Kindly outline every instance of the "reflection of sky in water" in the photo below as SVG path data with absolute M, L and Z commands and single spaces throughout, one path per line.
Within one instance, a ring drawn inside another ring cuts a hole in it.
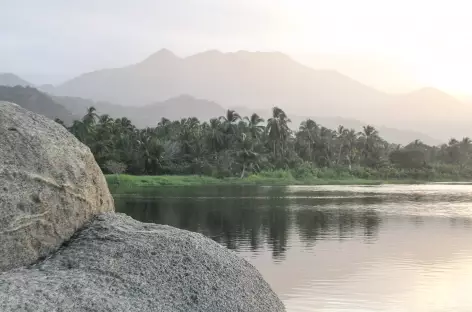
M 339 240 L 334 237 L 321 238 L 311 247 L 294 232 L 287 244 L 288 248 L 282 261 L 274 261 L 266 252 L 255 255 L 246 250 L 239 253 L 257 267 L 285 302 L 289 311 L 425 311 L 472 311 L 472 300 L 468 294 L 472 288 L 472 254 L 471 233 L 465 228 L 460 226 L 452 227 L 447 219 L 435 218 L 425 218 L 420 230 L 415 223 L 400 218 L 384 222 L 374 242 L 366 243 L 360 234 L 349 239 Z
M 381 186 L 319 186 L 226 188 L 183 190 L 162 190 L 156 193 L 117 198 L 117 209 L 144 221 L 164 223 L 203 233 L 238 253 L 256 266 L 284 301 L 288 311 L 375 311 L 408 312 L 451 311 L 472 312 L 472 230 L 472 185 L 407 185 Z

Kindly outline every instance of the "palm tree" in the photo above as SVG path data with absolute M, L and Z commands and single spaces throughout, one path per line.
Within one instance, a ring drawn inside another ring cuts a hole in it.
M 125 117 L 118 119 L 114 122 L 117 124 L 118 124 L 121 129 L 121 130 L 134 132 L 134 131 L 136 128 L 135 127 L 129 119 Z
M 153 175 L 158 174 L 161 167 L 161 157 L 163 149 L 158 138 L 153 136 L 146 135 L 146 132 L 141 132 L 138 141 L 138 145 L 140 149 L 140 153 L 142 158 L 144 162 L 144 173 Z
M 461 140 L 460 144 L 464 146 L 469 146 L 472 142 L 472 141 L 469 137 L 465 137 Z
M 113 119 L 107 115 L 98 116 L 94 107 L 90 107 L 83 118 L 77 120 L 68 128 L 79 140 L 88 145 L 101 168 L 107 168 L 106 164 L 110 162 L 122 163 L 130 174 L 217 174 L 221 176 L 243 176 L 250 172 L 263 169 L 282 168 L 296 168 L 303 161 L 310 162 L 318 167 L 338 165 L 343 166 L 363 165 L 380 169 L 384 172 L 389 172 L 392 165 L 407 169 L 391 154 L 411 156 L 423 154 L 423 168 L 427 168 L 426 164 L 451 164 L 437 170 L 439 172 L 449 169 L 455 174 L 469 173 L 461 170 L 472 164 L 472 140 L 466 137 L 461 140 L 451 139 L 448 144 L 435 147 L 416 140 L 403 147 L 389 143 L 382 139 L 374 127 L 366 126 L 359 132 L 339 126 L 335 131 L 322 127 L 310 119 L 304 120 L 293 134 L 289 127 L 290 120 L 282 109 L 274 107 L 270 118 L 264 127 L 264 120 L 256 113 L 242 119 L 234 110 L 227 110 L 225 115 L 202 123 L 195 117 L 172 121 L 163 117 L 155 126 L 142 129 L 136 128 L 128 118 Z M 59 119 L 55 121 L 63 124 Z
M 346 132 L 345 136 L 345 140 L 348 152 L 346 156 L 347 161 L 348 159 L 349 166 L 349 170 L 353 169 L 352 168 L 352 163 L 355 162 L 357 152 L 358 134 L 354 129 L 351 129 Z
M 220 120 L 225 127 L 227 133 L 231 133 L 234 134 L 233 131 L 234 130 L 233 125 L 239 120 L 241 120 L 241 118 L 239 114 L 236 111 L 228 109 L 225 116 L 220 116 Z
M 323 153 L 323 159 L 324 165 L 329 167 L 332 165 L 333 149 L 334 143 L 334 139 L 336 136 L 336 132 L 324 127 L 321 127 L 320 132 L 320 136 L 321 146 Z
M 226 136 L 226 140 L 225 142 L 227 147 L 231 146 L 231 143 L 235 141 L 237 133 L 237 129 L 236 122 L 241 119 L 240 115 L 235 111 L 234 110 L 230 110 L 228 109 L 225 116 L 220 116 L 220 118 L 219 118 L 222 123 L 223 129 Z
M 223 147 L 224 143 L 224 135 L 223 128 L 222 124 L 219 119 L 215 118 L 211 118 L 208 127 L 206 130 L 207 143 L 211 152 L 217 152 Z
M 419 147 L 423 145 L 423 142 L 421 140 L 417 139 L 413 142 L 413 144 L 415 147 Z
M 449 146 L 451 146 L 455 145 L 459 143 L 458 140 L 454 139 L 456 138 L 451 138 L 448 143 Z
M 70 132 L 75 136 L 84 144 L 87 138 L 87 132 L 85 126 L 83 122 L 79 120 L 74 120 L 73 124 L 72 125 L 69 129 Z
M 244 120 L 247 122 L 250 134 L 251 134 L 252 139 L 259 140 L 260 137 L 264 131 L 265 127 L 260 124 L 264 122 L 264 119 L 259 116 L 258 114 L 254 113 L 253 113 L 250 118 L 245 116 Z
M 104 163 L 111 158 L 111 152 L 113 148 L 113 129 L 114 121 L 109 115 L 105 114 L 98 117 L 98 123 L 93 126 L 94 130 L 93 132 L 94 136 L 92 140 L 89 142 L 89 146 L 96 158 L 97 159 Z M 87 130 L 90 135 L 90 130 Z
M 320 131 L 319 125 L 311 119 L 307 119 L 301 123 L 299 128 L 298 137 L 301 145 L 305 151 L 305 154 L 307 154 L 310 161 L 314 161 L 314 155 L 315 149 L 320 143 L 319 131 Z
M 253 144 L 251 139 L 247 135 L 243 133 L 240 139 L 240 145 L 236 154 L 238 158 L 242 164 L 242 169 L 240 177 L 243 178 L 248 168 L 252 170 L 259 167 L 258 166 L 259 154 L 253 150 Z
M 374 137 L 378 136 L 378 132 L 373 126 L 369 125 L 365 126 L 363 126 L 363 132 L 362 134 L 366 137 Z
M 345 147 L 346 142 L 346 136 L 348 132 L 348 130 L 341 125 L 339 126 L 338 127 L 337 131 L 335 134 L 337 140 L 338 148 L 338 155 L 336 163 L 338 165 L 340 165 L 342 156 L 343 156 L 343 151 Z
M 102 129 L 106 129 L 107 132 L 111 132 L 110 131 L 113 127 L 114 120 L 107 114 L 105 114 L 98 117 L 98 123 Z
M 161 127 L 167 126 L 171 124 L 171 121 L 168 119 L 164 117 L 163 116 L 158 124 L 158 126 L 163 126 Z
M 472 142 L 470 138 L 469 137 L 465 137 L 457 144 L 459 144 L 460 156 L 460 163 L 461 167 L 468 162 L 469 162 L 471 154 L 471 144 Z
M 96 123 L 96 122 L 99 118 L 99 117 L 96 112 L 96 108 L 92 106 L 88 108 L 86 113 L 82 119 L 82 121 L 86 127 L 86 128 L 93 127 Z
M 285 112 L 281 109 L 275 106 L 272 111 L 272 118 L 269 119 L 267 125 L 266 130 L 268 134 L 269 139 L 272 143 L 274 157 L 276 158 L 277 156 L 276 150 L 278 146 L 280 152 L 279 155 L 281 156 L 284 150 L 284 144 L 290 135 L 291 132 L 288 126 L 289 120 Z
M 91 144 L 94 140 L 93 135 L 94 135 L 95 127 L 97 121 L 99 117 L 96 113 L 96 109 L 92 106 L 87 109 L 86 113 L 83 117 L 81 123 L 74 121 L 73 127 L 75 133 L 79 133 L 79 139 L 84 143 L 90 142 Z
M 363 132 L 360 134 L 363 140 L 362 149 L 362 155 L 364 159 L 365 164 L 370 167 L 376 165 L 379 160 L 378 145 L 379 141 L 379 137 L 378 132 L 373 126 L 368 125 L 363 127 Z
M 225 123 L 234 123 L 242 118 L 240 116 L 235 110 L 232 110 L 228 109 L 225 116 L 220 116 L 220 120 L 224 121 L 222 122 Z

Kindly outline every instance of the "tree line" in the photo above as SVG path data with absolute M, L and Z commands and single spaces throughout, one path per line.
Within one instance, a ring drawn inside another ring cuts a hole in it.
M 311 119 L 304 120 L 294 132 L 290 126 L 291 121 L 282 108 L 274 107 L 270 118 L 265 120 L 256 114 L 242 118 L 235 110 L 228 110 L 225 115 L 213 118 L 208 121 L 201 121 L 194 117 L 177 120 L 161 119 L 154 128 L 137 129 L 127 117 L 114 119 L 107 115 L 98 115 L 94 107 L 90 107 L 81 120 L 75 120 L 68 130 L 90 148 L 100 166 L 105 172 L 122 171 L 133 175 L 196 174 L 218 177 L 243 177 L 256 173 L 278 170 L 289 170 L 297 176 L 310 175 L 317 175 L 321 168 L 328 169 L 339 174 L 368 178 L 372 176 L 397 178 L 434 178 L 439 176 L 456 177 L 472 177 L 471 163 L 472 149 L 472 141 L 466 137 L 461 140 L 451 139 L 448 143 L 437 146 L 430 146 L 418 140 L 404 146 L 387 142 L 373 126 L 364 126 L 361 132 L 341 126 L 334 130 L 326 128 Z

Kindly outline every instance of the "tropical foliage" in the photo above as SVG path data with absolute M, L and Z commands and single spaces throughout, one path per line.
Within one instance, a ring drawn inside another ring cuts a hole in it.
M 79 140 L 89 146 L 99 164 L 105 172 L 110 172 L 110 164 L 122 164 L 121 168 L 126 168 L 126 173 L 136 175 L 190 174 L 205 175 L 219 178 L 226 177 L 243 177 L 262 172 L 276 172 L 287 170 L 297 178 L 304 175 L 321 176 L 325 172 L 334 172 L 338 175 L 347 175 L 363 178 L 409 178 L 422 179 L 472 177 L 472 142 L 468 137 L 461 140 L 452 139 L 446 144 L 439 146 L 429 146 L 417 140 L 405 146 L 396 145 L 385 141 L 373 126 L 365 126 L 361 132 L 340 126 L 335 130 L 326 128 L 309 119 L 301 123 L 297 131 L 292 131 L 291 121 L 281 108 L 273 107 L 271 118 L 266 121 L 256 114 L 244 118 L 233 110 L 228 110 L 226 114 L 203 122 L 195 118 L 185 118 L 173 121 L 163 118 L 153 128 L 137 129 L 127 117 L 114 119 L 106 115 L 97 115 L 95 109 L 91 106 L 81 120 L 76 120 L 69 129 Z

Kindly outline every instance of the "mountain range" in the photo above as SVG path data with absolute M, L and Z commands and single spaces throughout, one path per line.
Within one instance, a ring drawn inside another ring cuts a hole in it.
M 80 119 L 85 113 L 87 109 L 92 106 L 96 108 L 98 114 L 107 114 L 114 118 L 127 117 L 139 128 L 155 126 L 162 117 L 174 120 L 186 117 L 196 117 L 203 121 L 224 115 L 227 110 L 217 103 L 184 95 L 164 101 L 138 107 L 123 106 L 105 102 L 97 102 L 77 97 L 57 96 L 46 94 L 34 88 L 17 86 L 13 87 L 0 86 L 0 99 L 16 103 L 32 111 L 46 116 L 52 119 L 58 118 L 70 125 L 74 119 Z M 442 142 L 422 133 L 377 126 L 376 127 L 384 138 L 390 142 L 406 144 L 415 139 L 419 139 L 428 144 L 438 144 Z M 341 125 L 359 130 L 366 124 L 356 120 L 340 118 L 322 117 L 311 117 L 321 125 L 333 129 Z M 245 107 L 233 107 L 242 116 L 249 116 L 255 112 L 266 119 L 270 118 L 270 109 L 262 109 L 256 110 Z M 290 117 L 292 121 L 290 125 L 293 129 L 297 128 L 302 121 L 306 120 L 308 116 L 298 116 L 294 115 Z
M 279 52 L 246 52 L 224 53 L 213 50 L 182 58 L 165 49 L 153 54 L 141 62 L 120 68 L 104 69 L 84 74 L 56 86 L 39 86 L 40 90 L 48 93 L 55 102 L 64 105 L 72 114 L 78 114 L 93 102 L 100 112 L 107 113 L 114 117 L 126 116 L 140 126 L 155 125 L 161 117 L 174 119 L 193 115 L 201 119 L 213 117 L 230 107 L 247 107 L 249 111 L 259 110 L 268 113 L 271 107 L 280 106 L 294 120 L 302 120 L 309 116 L 326 126 L 341 122 L 357 129 L 367 123 L 375 125 L 387 139 L 391 137 L 394 142 L 404 143 L 419 138 L 430 143 L 447 140 L 451 137 L 472 136 L 468 118 L 471 111 L 470 106 L 439 90 L 432 88 L 426 88 L 405 94 L 390 94 L 382 92 L 358 82 L 338 72 L 330 70 L 316 70 L 301 64 Z M 32 85 L 18 77 L 18 84 Z M 0 84 L 7 79 L 0 76 Z
M 31 83 L 11 73 L 0 73 L 0 86 L 8 86 L 12 87 L 17 86 L 34 86 Z
M 222 53 L 218 51 L 208 51 L 184 58 L 180 58 L 168 50 L 161 50 L 141 62 L 120 68 L 105 69 L 83 74 L 56 87 L 52 92 L 57 95 L 75 96 L 100 101 L 106 101 L 126 106 L 139 106 L 187 94 L 198 98 L 211 100 L 225 107 L 245 106 L 254 109 L 267 109 L 274 106 L 282 107 L 290 115 L 342 118 L 360 120 L 386 127 L 412 130 L 425 133 L 442 140 L 455 136 L 472 135 L 468 125 L 469 107 L 448 94 L 433 88 L 425 88 L 406 94 L 390 94 L 382 92 L 358 82 L 338 72 L 329 70 L 316 70 L 301 64 L 281 53 L 240 51 L 233 53 Z
M 78 118 L 82 115 L 75 115 L 65 107 L 54 100 L 48 95 L 32 87 L 17 85 L 13 87 L 10 86 L 0 85 L 0 101 L 6 101 L 14 103 L 33 112 L 43 115 L 52 119 L 59 118 L 67 124 L 71 124 L 73 120 Z
M 87 108 L 91 106 L 96 108 L 98 114 L 107 114 L 114 118 L 128 117 L 138 128 L 149 127 L 155 127 L 162 117 L 172 120 L 177 120 L 187 117 L 196 117 L 202 121 L 221 116 L 225 114 L 226 110 L 216 103 L 207 100 L 199 99 L 186 95 L 182 95 L 161 102 L 157 102 L 139 107 L 134 107 L 118 105 L 107 102 L 95 102 L 76 97 L 56 96 L 51 97 L 57 102 L 62 105 L 73 113 L 80 116 L 84 115 Z

